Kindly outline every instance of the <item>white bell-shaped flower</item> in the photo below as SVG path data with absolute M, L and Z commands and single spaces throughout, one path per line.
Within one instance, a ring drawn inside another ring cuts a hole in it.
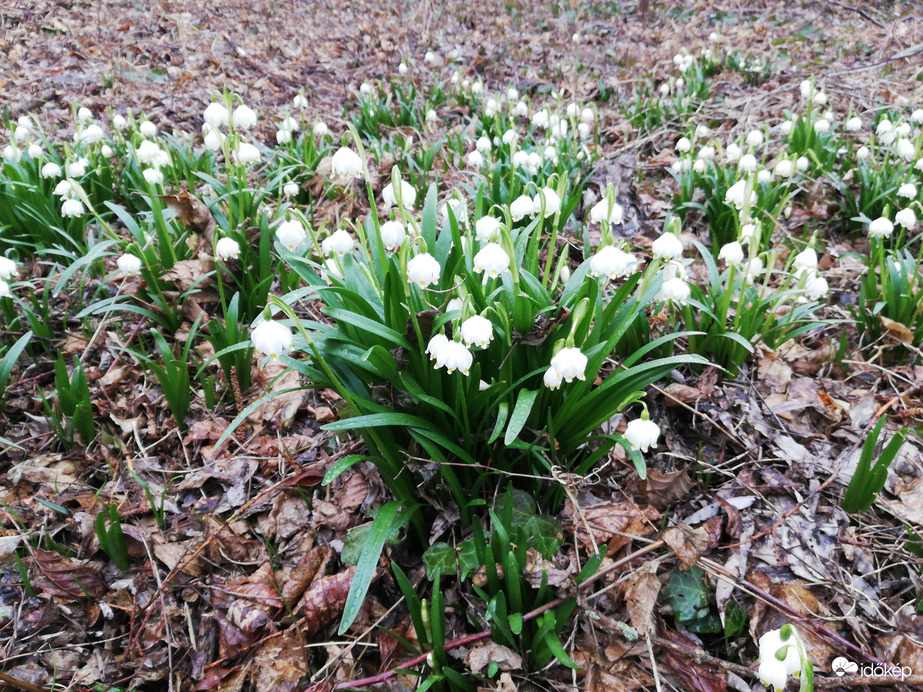
M 560 388 L 563 381 L 563 375 L 553 367 L 549 366 L 545 372 L 543 378 L 544 385 L 553 390 Z
M 870 222 L 868 232 L 870 237 L 888 237 L 892 234 L 894 226 L 892 222 L 885 217 L 880 217 Z
M 494 240 L 498 237 L 502 226 L 502 222 L 494 217 L 490 216 L 483 216 L 475 222 L 475 234 L 477 241 L 486 242 Z
M 245 129 L 249 129 L 255 126 L 257 122 L 257 115 L 254 110 L 245 105 L 241 104 L 235 108 L 232 118 L 233 125 L 238 128 Z
M 652 251 L 655 257 L 666 260 L 678 259 L 682 255 L 683 249 L 682 241 L 673 233 L 669 232 L 663 234 L 652 243 Z
M 529 196 L 524 194 L 513 201 L 510 205 L 510 213 L 513 220 L 517 222 L 527 216 L 533 216 L 536 210 L 532 198 Z
M 350 234 L 343 229 L 338 229 L 328 237 L 322 241 L 322 251 L 326 257 L 335 254 L 341 257 L 350 252 L 355 247 L 355 242 Z
M 427 253 L 423 253 L 414 257 L 408 261 L 407 266 L 408 281 L 419 286 L 422 289 L 439 281 L 441 270 L 441 266 L 437 260 L 431 255 Z
M 4 256 L 0 255 L 0 279 L 8 280 L 17 275 L 17 267 L 16 262 Z
M 646 454 L 651 446 L 656 446 L 661 432 L 660 427 L 652 421 L 643 419 L 634 419 L 628 423 L 623 436 L 630 444 L 633 450 L 639 450 Z
M 612 280 L 628 275 L 636 264 L 638 260 L 632 255 L 612 246 L 604 246 L 590 260 L 589 275 L 593 277 L 605 276 Z
M 484 272 L 488 277 L 495 278 L 500 274 L 509 269 L 510 262 L 510 258 L 501 246 L 496 243 L 489 243 L 475 255 L 473 267 L 475 272 L 479 273 Z
M 293 350 L 293 333 L 288 327 L 276 321 L 270 320 L 263 320 L 253 330 L 251 334 L 251 341 L 255 349 L 262 354 L 274 359 Z
M 216 242 L 216 256 L 222 260 L 235 259 L 239 257 L 240 250 L 240 246 L 234 239 L 227 237 L 223 237 Z
M 215 127 L 223 126 L 227 126 L 230 118 L 228 110 L 225 104 L 220 102 L 211 102 L 206 108 L 203 114 L 204 122 Z
M 477 315 L 475 315 L 464 321 L 461 326 L 461 337 L 467 347 L 470 348 L 474 345 L 485 349 L 494 338 L 493 327 L 492 323 L 487 318 Z
M 742 266 L 745 256 L 742 244 L 736 240 L 723 246 L 719 252 L 718 258 L 723 260 L 730 266 L 734 266 L 738 267 Z
M 623 209 L 619 204 L 614 202 L 610 204 L 609 199 L 603 199 L 591 208 L 589 214 L 592 221 L 598 223 L 621 224 L 623 220 Z
M 897 211 L 895 215 L 895 223 L 904 228 L 909 230 L 915 227 L 917 220 L 914 210 L 911 207 Z
M 401 186 L 400 194 L 403 207 L 408 210 L 412 209 L 416 199 L 416 190 L 408 181 L 400 180 Z M 396 206 L 398 203 L 393 184 L 394 183 L 390 183 L 382 189 L 382 198 L 387 208 Z
M 238 163 L 242 165 L 248 165 L 260 162 L 261 156 L 258 148 L 248 142 L 239 142 L 237 146 L 232 152 L 232 158 Z
M 380 236 L 383 244 L 387 252 L 392 253 L 397 251 L 402 243 L 406 236 L 406 232 L 404 226 L 399 222 L 395 220 L 391 220 L 381 224 L 380 231 Z
M 560 211 L 561 205 L 561 200 L 556 191 L 550 188 L 546 187 L 540 190 L 533 200 L 533 206 L 536 212 L 542 210 L 542 202 L 544 198 L 544 217 L 547 218 L 554 215 Z
M 568 383 L 572 382 L 575 378 L 579 380 L 585 380 L 585 372 L 588 362 L 587 357 L 577 347 L 564 347 L 551 360 L 551 368 L 557 371 Z
M 64 200 L 62 204 L 61 211 L 62 216 L 71 217 L 82 216 L 85 210 L 83 205 L 80 200 L 70 198 Z
M 667 280 L 662 284 L 661 291 L 662 298 L 669 301 L 675 305 L 685 305 L 691 294 L 691 290 L 688 283 L 682 278 L 678 276 Z
M 122 276 L 135 276 L 139 274 L 142 266 L 142 262 L 140 258 L 133 254 L 124 254 L 117 259 L 117 264 L 119 272 Z
M 783 642 L 781 638 L 781 630 L 771 630 L 762 635 L 759 640 L 759 661 L 758 678 L 762 683 L 776 692 L 784 690 L 789 675 L 800 675 L 802 668 L 802 663 L 800 655 L 794 641 Z M 779 660 L 777 653 L 787 645 L 783 660 Z
M 470 368 L 473 362 L 473 357 L 470 351 L 463 344 L 453 341 L 448 341 L 439 348 L 436 354 L 436 361 L 435 368 L 438 369 L 445 367 L 449 375 L 457 369 L 465 375 L 469 374 Z
M 346 147 L 342 147 L 332 156 L 331 169 L 332 175 L 336 177 L 347 177 L 362 178 L 363 164 L 361 159 L 358 154 Z
M 289 250 L 293 252 L 297 251 L 305 240 L 307 236 L 307 232 L 301 222 L 295 218 L 287 221 L 283 221 L 277 228 L 275 232 L 276 238 L 278 242 Z

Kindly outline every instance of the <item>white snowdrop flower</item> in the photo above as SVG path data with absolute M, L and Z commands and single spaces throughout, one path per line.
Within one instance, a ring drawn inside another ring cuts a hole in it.
M 486 117 L 492 117 L 496 115 L 499 111 L 499 104 L 496 99 L 491 97 L 486 100 L 484 107 L 484 113 Z
M 426 348 L 425 353 L 430 356 L 430 360 L 436 360 L 441 349 L 449 343 L 449 341 L 445 334 L 440 333 L 432 336 Z
M 896 126 L 894 130 L 895 134 L 899 137 L 906 137 L 910 135 L 912 129 L 910 124 L 906 122 L 902 122 Z
M 489 137 L 485 136 L 481 136 L 476 143 L 476 150 L 482 153 L 490 151 L 492 145 Z
M 696 158 L 705 161 L 709 161 L 714 160 L 716 153 L 715 147 L 710 146 L 703 146 L 699 151 Z
M 77 119 L 78 123 L 82 124 L 90 121 L 93 117 L 93 113 L 88 108 L 84 107 L 80 107 L 77 112 Z
M 556 123 L 552 126 L 550 131 L 553 138 L 561 139 L 565 139 L 567 136 L 569 128 L 568 120 L 562 120 Z
M 668 83 L 663 83 L 659 86 L 658 91 L 661 97 L 667 97 L 670 93 L 670 87 Z
M 147 138 L 151 138 L 156 137 L 158 130 L 156 125 L 152 122 L 148 120 L 145 120 L 140 123 L 139 127 L 139 131 L 142 136 Z
M 260 162 L 261 156 L 258 148 L 248 142 L 239 142 L 237 146 L 232 152 L 232 158 L 238 163 L 242 165 L 248 165 Z
M 683 161 L 679 159 L 672 163 L 670 167 L 673 172 L 677 174 L 683 172 Z
M 750 223 L 741 226 L 740 237 L 740 242 L 744 245 L 748 244 L 755 236 L 757 232 L 756 224 Z
M 215 128 L 228 125 L 230 116 L 227 108 L 225 104 L 220 102 L 211 102 L 206 108 L 203 114 L 204 122 Z
M 816 272 L 818 265 L 818 258 L 814 249 L 809 247 L 799 253 L 793 260 L 793 266 L 797 275 L 806 271 Z
M 254 110 L 243 104 L 236 106 L 233 112 L 232 119 L 233 125 L 238 128 L 245 129 L 249 129 L 253 127 L 257 124 L 257 115 Z
M 125 130 L 128 126 L 128 122 L 126 118 L 120 114 L 116 114 L 112 119 L 111 123 L 113 128 L 120 131 Z
M 901 184 L 897 192 L 897 196 L 912 199 L 916 198 L 917 194 L 917 188 L 915 184 L 909 182 Z
M 282 130 L 286 130 L 290 132 L 296 132 L 300 130 L 301 126 L 299 121 L 290 116 L 287 116 L 281 120 L 278 127 Z
M 137 158 L 140 163 L 150 165 L 154 165 L 159 157 L 161 151 L 159 146 L 155 143 L 148 140 L 145 140 L 140 143 L 135 152 Z
M 661 290 L 661 296 L 675 305 L 686 305 L 687 301 L 691 295 L 691 290 L 687 282 L 679 277 L 666 280 L 662 285 Z
M 106 158 L 110 158 L 114 155 L 113 149 L 108 145 L 104 143 L 100 149 L 100 153 L 102 157 Z
M 542 130 L 548 127 L 549 121 L 549 114 L 547 109 L 542 109 L 534 114 L 531 120 L 532 125 L 537 128 Z
M 794 171 L 794 165 L 792 161 L 788 159 L 781 159 L 776 164 L 774 168 L 774 174 L 784 178 L 791 177 Z
M 312 132 L 314 136 L 319 137 L 323 137 L 329 135 L 330 131 L 328 127 L 324 121 L 319 120 L 312 126 Z
M 561 205 L 561 200 L 555 190 L 545 187 L 540 190 L 533 199 L 533 205 L 537 213 L 542 209 L 542 203 L 544 199 L 544 217 L 547 218 L 554 215 L 560 211 Z
M 549 366 L 543 376 L 543 384 L 552 390 L 559 389 L 563 381 L 563 377 L 561 373 L 557 371 L 554 367 Z
M 583 140 L 590 138 L 592 134 L 592 129 L 590 125 L 584 122 L 580 122 L 577 127 L 578 136 Z
M 813 128 L 815 133 L 820 134 L 824 134 L 828 132 L 830 128 L 830 124 L 827 120 L 822 118 L 814 123 Z
M 514 114 L 518 117 L 524 117 L 528 116 L 529 112 L 529 108 L 527 104 L 523 101 L 518 101 L 513 110 Z
M 688 279 L 688 274 L 685 268 L 680 261 L 670 261 L 664 265 L 660 273 L 664 282 L 674 278 L 682 278 L 684 281 Z
M 155 168 L 146 168 L 141 172 L 146 181 L 151 185 L 160 185 L 163 183 L 164 179 L 163 173 L 159 170 Z
M 829 286 L 827 281 L 818 275 L 814 274 L 810 275 L 804 286 L 805 295 L 808 300 L 818 300 L 829 293 Z
M 473 357 L 470 351 L 462 344 L 458 342 L 447 340 L 447 342 L 439 348 L 436 354 L 436 361 L 435 368 L 438 369 L 445 367 L 449 374 L 457 370 L 463 374 L 468 375 L 473 361 Z
M 896 141 L 895 150 L 899 157 L 907 161 L 913 160 L 916 156 L 916 149 L 913 143 L 908 139 L 902 138 Z
M 21 158 L 22 155 L 20 149 L 11 145 L 6 145 L 3 150 L 3 159 L 8 162 L 18 162 Z
M 77 199 L 67 198 L 69 199 L 64 199 L 61 209 L 62 216 L 71 217 L 81 216 L 85 210 L 83 204 Z
M 416 189 L 407 181 L 401 179 L 400 184 L 401 202 L 404 208 L 409 210 L 412 209 L 416 199 Z M 382 189 L 382 198 L 386 208 L 397 206 L 398 202 L 392 182 Z
M 307 233 L 304 227 L 300 221 L 296 219 L 292 219 L 280 223 L 275 232 L 276 240 L 284 247 L 293 252 L 298 250 L 307 237 Z
M 740 158 L 742 153 L 740 147 L 736 143 L 732 143 L 727 146 L 725 153 L 725 158 L 726 162 L 731 163 L 738 161 Z
M 730 266 L 741 267 L 744 261 L 745 256 L 742 244 L 736 241 L 723 245 L 719 253 L 718 258 L 723 260 Z
M 12 298 L 12 293 L 9 284 L 4 280 L 0 279 L 0 298 Z
M 142 266 L 142 262 L 140 258 L 133 254 L 122 254 L 116 261 L 119 270 L 119 274 L 123 276 L 135 276 L 139 275 Z
M 459 226 L 466 223 L 468 219 L 467 209 L 464 200 L 453 198 L 447 200 L 440 209 L 441 216 L 444 223 L 449 223 L 449 208 L 451 208 L 452 214 L 455 218 Z
M 211 127 L 204 133 L 204 144 L 206 148 L 211 151 L 217 151 L 223 147 L 225 139 L 225 135 L 216 129 Z
M 363 163 L 359 155 L 346 147 L 340 147 L 332 157 L 331 172 L 334 177 L 350 177 L 361 178 L 363 173 Z
M 805 172 L 809 169 L 810 163 L 809 159 L 805 156 L 801 156 L 796 160 L 795 165 L 797 170 L 801 172 Z
M 466 157 L 467 162 L 470 167 L 475 168 L 481 168 L 484 164 L 485 161 L 483 155 L 478 151 L 476 150 L 469 153 Z
M 446 313 L 457 311 L 461 311 L 464 306 L 464 301 L 460 298 L 457 297 L 450 299 L 445 308 Z
M 655 258 L 667 260 L 677 259 L 682 256 L 683 248 L 681 240 L 673 233 L 667 231 L 652 243 L 652 252 Z
M 785 642 L 781 639 L 781 630 L 771 630 L 762 635 L 759 640 L 759 661 L 758 678 L 762 683 L 776 692 L 782 692 L 786 685 L 788 675 L 800 676 L 802 668 L 801 657 L 793 641 Z M 784 660 L 779 660 L 775 654 L 786 645 L 788 646 L 785 652 Z
M 406 75 L 408 71 L 408 68 L 406 63 L 402 61 L 401 61 L 398 67 L 398 73 L 402 76 Z
M 510 263 L 510 258 L 504 250 L 498 243 L 490 242 L 474 256 L 473 268 L 476 273 L 484 273 L 491 278 L 495 278 L 509 269 Z
M 272 320 L 263 320 L 253 330 L 251 334 L 251 341 L 255 349 L 262 354 L 274 359 L 293 351 L 293 333 L 288 327 L 279 322 Z
M 761 130 L 753 130 L 748 133 L 746 140 L 747 145 L 753 147 L 759 147 L 763 144 L 764 140 L 764 136 Z
M 65 179 L 58 182 L 54 190 L 53 194 L 63 198 L 70 198 L 74 196 L 74 192 L 73 187 L 70 181 Z
M 414 257 L 408 261 L 407 266 L 408 281 L 417 285 L 422 289 L 439 281 L 441 271 L 441 267 L 438 261 L 431 255 L 427 253 L 423 253 Z
M 533 152 L 529 152 L 527 160 L 527 166 L 530 170 L 530 172 L 533 176 L 537 171 L 537 169 L 541 167 L 543 162 L 541 156 L 538 152 L 534 151 Z
M 306 109 L 308 106 L 308 102 L 306 98 L 303 94 L 299 93 L 294 96 L 293 101 L 293 107 L 297 109 Z
M 858 160 L 869 160 L 871 153 L 867 146 L 862 146 L 856 151 L 856 156 Z
M 793 128 L 793 123 L 789 120 L 781 122 L 778 128 L 781 134 L 787 136 L 791 133 Z
M 62 173 L 61 167 L 57 164 L 53 162 L 48 162 L 42 166 L 40 173 L 41 177 L 46 179 L 59 177 Z
M 580 118 L 582 122 L 590 126 L 594 125 L 596 118 L 596 113 L 593 108 L 589 107 L 584 107 L 580 114 Z
M 709 137 L 711 134 L 711 130 L 706 125 L 700 124 L 695 127 L 695 137 L 699 139 Z
M 750 284 L 762 274 L 764 269 L 763 261 L 759 257 L 755 257 L 747 262 L 743 269 L 743 275 L 746 282 Z
M 514 130 L 510 129 L 503 134 L 502 139 L 502 143 L 506 145 L 512 145 L 517 142 L 518 138 L 517 134 Z
M 744 202 L 744 196 L 746 192 L 747 182 L 744 180 L 739 180 L 727 190 L 725 197 L 725 203 L 733 206 L 738 210 L 742 209 Z M 757 196 L 755 191 L 751 191 L 750 200 L 751 205 L 756 203 Z
M 528 152 L 518 150 L 512 155 L 511 163 L 514 168 L 523 168 L 527 167 L 529 163 L 529 159 Z
M 756 158 L 750 154 L 745 154 L 740 159 L 738 163 L 738 169 L 744 172 L 752 172 L 756 170 L 757 164 Z
M 355 242 L 348 232 L 342 229 L 338 229 L 328 237 L 322 241 L 322 251 L 326 257 L 335 254 L 341 257 L 353 250 Z
M 657 445 L 661 432 L 660 427 L 652 421 L 641 419 L 636 419 L 629 422 L 623 436 L 630 444 L 633 450 L 647 453 L 650 447 Z
M 299 188 L 298 184 L 292 181 L 288 181 L 290 182 L 285 183 L 282 189 L 284 195 L 288 197 L 294 196 L 298 194 Z
M 923 124 L 923 109 L 917 109 L 912 112 L 910 117 L 911 121 L 916 124 Z
M 536 211 L 532 198 L 528 195 L 523 194 L 510 204 L 510 213 L 513 221 L 517 222 L 525 217 L 534 215 Z
M 475 222 L 475 231 L 476 239 L 480 242 L 486 242 L 494 240 L 498 237 L 502 226 L 502 222 L 491 216 L 483 216 Z
M 692 165 L 692 170 L 697 173 L 701 174 L 705 172 L 707 168 L 707 164 L 705 160 L 701 159 L 696 159 Z
M 600 223 L 605 222 L 611 224 L 621 224 L 623 220 L 623 208 L 618 204 L 613 202 L 611 206 L 608 200 L 604 198 L 590 209 L 590 218 L 593 222 Z
M 821 91 L 816 93 L 813 99 L 814 103 L 821 106 L 826 105 L 828 101 L 827 95 Z
M 882 144 L 889 146 L 895 142 L 896 136 L 894 132 L 889 131 L 881 135 L 879 139 Z
M 437 61 L 436 56 L 434 52 L 429 50 L 424 53 L 424 64 L 431 66 L 435 65 Z
M 564 347 L 551 360 L 551 368 L 557 371 L 568 383 L 572 382 L 575 378 L 582 381 L 585 380 L 585 372 L 588 362 L 587 357 L 577 347 Z
M 28 127 L 19 124 L 14 131 L 14 139 L 19 143 L 24 143 L 31 139 L 32 133 Z M 75 136 L 75 141 L 79 141 L 79 131 Z
M 480 81 L 475 81 L 471 86 L 471 91 L 473 95 L 480 95 L 483 91 L 483 83 Z
M 481 316 L 475 315 L 464 321 L 461 326 L 461 337 L 467 347 L 477 346 L 485 349 L 494 338 L 492 323 L 487 319 Z
M 44 156 L 44 151 L 40 144 L 33 143 L 28 146 L 27 152 L 30 158 L 34 160 L 38 160 Z M 103 150 L 107 147 L 104 145 Z
M 383 244 L 387 252 L 391 253 L 396 252 L 402 243 L 406 236 L 406 232 L 404 226 L 399 222 L 395 220 L 391 220 L 381 224 L 380 231 L 380 236 Z
M 612 246 L 607 245 L 594 254 L 590 261 L 589 273 L 591 277 L 605 276 L 611 280 L 615 280 L 631 273 L 637 263 L 637 259 L 632 255 Z
M 0 255 L 0 279 L 8 280 L 17 275 L 17 267 L 16 262 L 4 256 Z
M 893 126 L 890 120 L 886 119 L 882 119 L 876 127 L 876 135 L 880 135 L 891 132 L 893 130 Z
M 80 158 L 79 160 L 71 162 L 65 164 L 65 169 L 69 178 L 78 178 L 85 175 L 88 164 L 88 160 L 85 158 Z
M 896 212 L 895 217 L 895 223 L 904 228 L 909 230 L 915 227 L 917 220 L 914 210 L 910 208 L 906 208 Z
M 848 119 L 845 124 L 845 130 L 849 132 L 857 132 L 861 130 L 863 125 L 861 118 L 855 116 Z
M 239 257 L 240 250 L 240 246 L 234 239 L 227 237 L 223 237 L 216 242 L 216 257 L 222 260 L 235 259 Z
M 292 131 L 285 129 L 279 129 L 276 133 L 276 138 L 277 144 L 282 145 L 290 143 L 292 140 Z
M 691 141 L 686 137 L 681 137 L 677 142 L 675 148 L 677 152 L 684 153 L 689 152 L 691 148 Z
M 773 178 L 772 172 L 767 169 L 761 169 L 757 174 L 757 183 L 762 184 L 766 184 L 772 182 Z

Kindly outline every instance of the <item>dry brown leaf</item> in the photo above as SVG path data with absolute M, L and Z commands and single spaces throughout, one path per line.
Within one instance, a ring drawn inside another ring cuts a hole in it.
M 912 347 L 914 340 L 913 332 L 905 325 L 899 322 L 890 319 L 882 315 L 878 315 L 884 330 L 884 335 L 892 342 L 908 347 Z
M 676 406 L 681 403 L 690 404 L 698 400 L 703 395 L 698 388 L 675 382 L 667 386 L 664 390 L 665 399 L 664 403 L 669 406 Z
M 261 398 L 266 392 L 265 386 L 261 383 L 271 383 L 269 392 L 279 392 L 290 389 L 295 390 L 286 393 L 277 395 L 259 405 L 247 418 L 248 422 L 255 425 L 261 425 L 265 421 L 272 421 L 277 425 L 284 425 L 294 417 L 298 410 L 307 399 L 307 389 L 300 388 L 301 382 L 300 375 L 297 371 L 288 369 L 283 364 L 276 362 L 269 362 L 258 377 L 256 396 Z M 275 379 L 278 374 L 285 372 L 279 378 Z
M 213 276 L 209 277 L 208 274 L 214 271 L 214 261 L 210 258 L 196 259 L 182 260 L 175 263 L 172 268 L 165 272 L 163 278 L 174 283 L 179 290 L 185 292 L 194 287 L 201 289 L 209 285 L 213 281 Z
M 332 575 L 321 577 L 314 580 L 307 592 L 303 596 L 296 609 L 296 616 L 304 618 L 304 630 L 310 634 L 316 634 L 336 619 L 342 613 L 355 571 L 355 567 L 351 566 L 345 571 Z M 373 580 L 378 578 L 377 573 Z
M 35 564 L 41 572 L 41 577 L 33 580 L 37 587 L 55 596 L 83 599 L 87 597 L 98 598 L 109 592 L 109 586 L 99 574 L 100 568 L 92 563 L 64 557 L 55 552 L 33 549 L 32 556 Z
M 470 650 L 465 658 L 465 662 L 472 672 L 478 674 L 485 670 L 491 662 L 497 663 L 501 670 L 519 670 L 522 666 L 522 656 L 505 646 L 492 642 L 476 646 Z
M 693 529 L 684 525 L 672 527 L 663 532 L 662 538 L 677 556 L 681 570 L 688 570 L 705 554 L 717 544 L 717 538 L 713 529 L 714 523 L 709 527 L 709 523 L 718 518 L 718 536 L 720 536 L 720 528 L 721 518 L 712 516 L 704 526 Z
M 213 240 L 213 233 L 217 224 L 208 207 L 196 197 L 186 192 L 181 192 L 175 195 L 167 195 L 161 196 L 167 205 L 177 213 L 177 218 L 182 225 L 201 234 L 207 246 L 211 247 Z
M 662 585 L 656 574 L 656 566 L 651 563 L 647 563 L 635 570 L 624 584 L 623 593 L 632 626 L 642 634 L 646 635 L 655 631 L 655 610 L 657 598 L 661 589 Z
M 26 460 L 12 467 L 7 473 L 7 479 L 13 486 L 23 481 L 33 483 L 45 483 L 61 489 L 76 482 L 76 468 L 71 461 L 64 460 L 61 454 L 43 454 Z
M 666 663 L 673 671 L 684 689 L 693 692 L 725 692 L 727 688 L 727 674 L 717 666 L 700 661 L 691 656 L 681 654 L 671 648 L 664 647 L 661 654 Z M 663 633 L 664 638 L 685 649 L 690 650 L 698 648 L 697 644 L 691 639 L 673 630 L 665 629 Z
M 760 379 L 770 386 L 771 390 L 776 393 L 780 393 L 784 392 L 792 377 L 792 368 L 767 348 L 762 348 L 760 351 L 760 357 L 758 363 L 758 374 Z
M 655 469 L 649 469 L 647 476 L 648 498 L 651 503 L 661 510 L 687 495 L 694 485 L 687 468 L 670 472 L 662 472 Z
M 587 531 L 588 526 L 597 545 L 608 544 L 608 554 L 612 554 L 631 542 L 631 536 L 645 537 L 655 531 L 653 524 L 660 518 L 659 512 L 651 506 L 642 510 L 632 503 L 614 503 L 608 502 L 580 509 L 576 513 L 572 504 L 569 500 L 561 516 L 565 526 L 576 533 L 578 539 L 588 549 L 593 549 L 593 541 Z
M 282 590 L 282 597 L 286 603 L 293 604 L 313 582 L 317 575 L 326 570 L 333 557 L 333 550 L 328 546 L 318 546 L 308 551 L 290 571 Z
M 177 543 L 154 544 L 153 549 L 154 555 L 172 571 L 177 568 L 186 575 L 193 576 L 200 576 L 203 572 L 203 564 L 199 557 L 192 557 L 196 547 L 194 540 Z
M 539 588 L 545 580 L 548 586 L 558 586 L 566 582 L 574 572 L 573 566 L 569 565 L 566 569 L 561 569 L 555 566 L 551 561 L 547 560 L 535 549 L 529 548 L 527 552 L 527 561 L 522 574 L 534 588 Z

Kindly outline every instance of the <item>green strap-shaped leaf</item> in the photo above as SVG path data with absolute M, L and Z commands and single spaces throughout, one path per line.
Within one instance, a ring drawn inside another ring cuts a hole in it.
M 401 503 L 392 500 L 381 508 L 373 521 L 366 538 L 349 591 L 338 633 L 342 635 L 347 631 L 358 615 L 376 571 L 378 561 L 385 543 L 391 532 L 392 526 L 401 508 Z
M 509 421 L 504 439 L 504 443 L 508 445 L 515 440 L 527 421 L 538 393 L 538 390 L 530 390 L 525 388 L 520 391 L 513 411 Z

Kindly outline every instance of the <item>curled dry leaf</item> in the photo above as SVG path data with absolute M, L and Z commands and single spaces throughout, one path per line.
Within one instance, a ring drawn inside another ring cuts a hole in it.
M 205 243 L 210 247 L 213 242 L 213 234 L 217 224 L 210 210 L 201 200 L 187 192 L 181 192 L 175 195 L 165 195 L 161 197 L 168 206 L 176 212 L 177 218 L 183 226 L 193 230 L 202 236 Z
M 716 546 L 720 537 L 722 519 L 717 516 L 707 520 L 703 526 L 693 529 L 684 525 L 675 526 L 664 531 L 662 538 L 677 556 L 681 570 L 688 570 L 696 563 L 699 558 Z
M 87 561 L 82 561 L 64 557 L 55 552 L 33 549 L 32 556 L 35 564 L 41 572 L 43 579 L 35 580 L 38 587 L 54 596 L 64 596 L 76 598 L 99 598 L 109 591 L 108 585 L 99 574 L 99 567 Z
M 290 571 L 282 590 L 282 597 L 285 602 L 291 604 L 304 593 L 318 575 L 324 573 L 328 568 L 333 556 L 333 549 L 328 546 L 317 546 L 308 551 Z
M 655 631 L 655 610 L 657 598 L 662 586 L 656 574 L 656 566 L 651 563 L 647 563 L 635 570 L 624 584 L 623 593 L 631 624 L 640 634 L 645 635 Z
M 477 646 L 470 650 L 465 658 L 465 662 L 472 672 L 478 674 L 485 670 L 491 662 L 497 663 L 501 670 L 516 670 L 522 668 L 522 656 L 505 646 L 492 642 Z
M 295 611 L 297 617 L 304 617 L 304 630 L 310 634 L 316 634 L 335 620 L 342 613 L 355 571 L 353 566 L 343 572 L 315 579 L 311 586 L 302 598 Z M 373 580 L 377 579 L 377 573 Z
M 587 531 L 588 527 L 597 545 L 608 544 L 608 554 L 612 554 L 631 542 L 631 536 L 643 537 L 653 533 L 655 524 L 661 516 L 656 509 L 649 507 L 642 509 L 631 503 L 616 503 L 606 502 L 588 507 L 583 507 L 576 511 L 569 500 L 561 516 L 564 526 L 575 532 L 578 539 L 586 548 L 593 549 L 593 541 Z

